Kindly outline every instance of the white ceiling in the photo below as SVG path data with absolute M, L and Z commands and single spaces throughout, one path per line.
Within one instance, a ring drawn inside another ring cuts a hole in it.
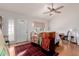
M 2 9 L 13 12 L 19 13 L 25 15 L 36 17 L 45 19 L 49 19 L 53 17 L 54 16 L 49 16 L 48 14 L 44 14 L 42 13 L 47 11 L 46 6 L 47 5 L 49 4 L 45 3 L 28 3 L 24 4 L 26 3 L 22 4 L 23 3 L 19 4 L 21 3 L 13 4 L 9 3 L 11 4 L 6 3 L 8 4 L 0 4 L 0 9 Z M 56 7 L 61 5 L 68 6 L 79 6 L 79 4 L 66 4 L 62 3 L 64 4 L 55 4 L 54 6 Z M 63 10 L 65 8 L 64 6 Z

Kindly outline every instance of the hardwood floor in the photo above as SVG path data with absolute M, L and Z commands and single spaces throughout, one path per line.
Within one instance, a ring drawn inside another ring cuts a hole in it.
M 56 48 L 56 52 L 60 53 L 59 54 L 58 56 L 79 56 L 79 46 L 75 44 L 71 43 L 70 43 L 67 41 L 63 40 L 62 42 L 61 40 L 59 47 Z M 15 56 L 14 47 L 16 45 L 11 45 L 13 46 L 10 46 L 9 50 L 10 56 Z
M 56 52 L 60 53 L 59 54 L 59 56 L 79 56 L 79 46 L 75 44 L 71 43 L 70 43 L 67 41 L 63 40 L 62 42 L 61 40 L 60 46 L 56 48 Z

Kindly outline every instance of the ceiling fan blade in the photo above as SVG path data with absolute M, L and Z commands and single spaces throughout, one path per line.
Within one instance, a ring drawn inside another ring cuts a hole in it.
M 49 15 L 51 16 L 54 15 L 50 13 Z
M 57 13 L 61 13 L 61 11 L 53 10 Z
M 52 9 L 50 7 L 46 7 L 50 10 Z
M 61 6 L 57 8 L 54 10 L 58 10 L 64 7 L 65 6 Z

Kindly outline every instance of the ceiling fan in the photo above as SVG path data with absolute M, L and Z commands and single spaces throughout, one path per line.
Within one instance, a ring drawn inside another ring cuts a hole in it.
M 57 11 L 60 9 L 64 7 L 65 6 L 60 6 L 56 8 L 53 7 L 53 3 L 52 2 L 51 7 L 47 7 L 49 11 L 48 12 L 44 12 L 44 14 L 50 13 L 48 14 L 51 16 L 54 14 L 51 12 L 60 13 L 61 13 L 61 11 Z

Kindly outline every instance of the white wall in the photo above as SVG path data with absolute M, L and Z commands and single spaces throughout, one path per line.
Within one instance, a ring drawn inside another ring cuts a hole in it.
M 54 15 L 49 23 L 50 32 L 51 31 L 55 31 L 61 33 L 65 33 L 66 36 L 68 30 L 71 29 L 73 30 L 71 31 L 78 32 L 79 34 L 79 4 L 75 5 L 77 4 L 68 4 L 70 5 L 65 5 L 63 9 L 61 11 L 63 12 L 60 14 L 56 14 Z M 77 39 L 77 43 L 79 44 L 79 36 Z M 75 35 L 75 37 L 76 37 L 76 36 Z M 76 40 L 75 39 L 75 41 L 76 41 Z
M 64 32 L 65 33 L 70 29 L 76 30 L 79 31 L 79 4 L 75 5 L 77 4 L 68 4 L 70 5 L 66 4 L 64 7 L 64 8 L 61 9 L 61 14 L 55 14 L 52 18 L 49 23 L 50 31 Z

